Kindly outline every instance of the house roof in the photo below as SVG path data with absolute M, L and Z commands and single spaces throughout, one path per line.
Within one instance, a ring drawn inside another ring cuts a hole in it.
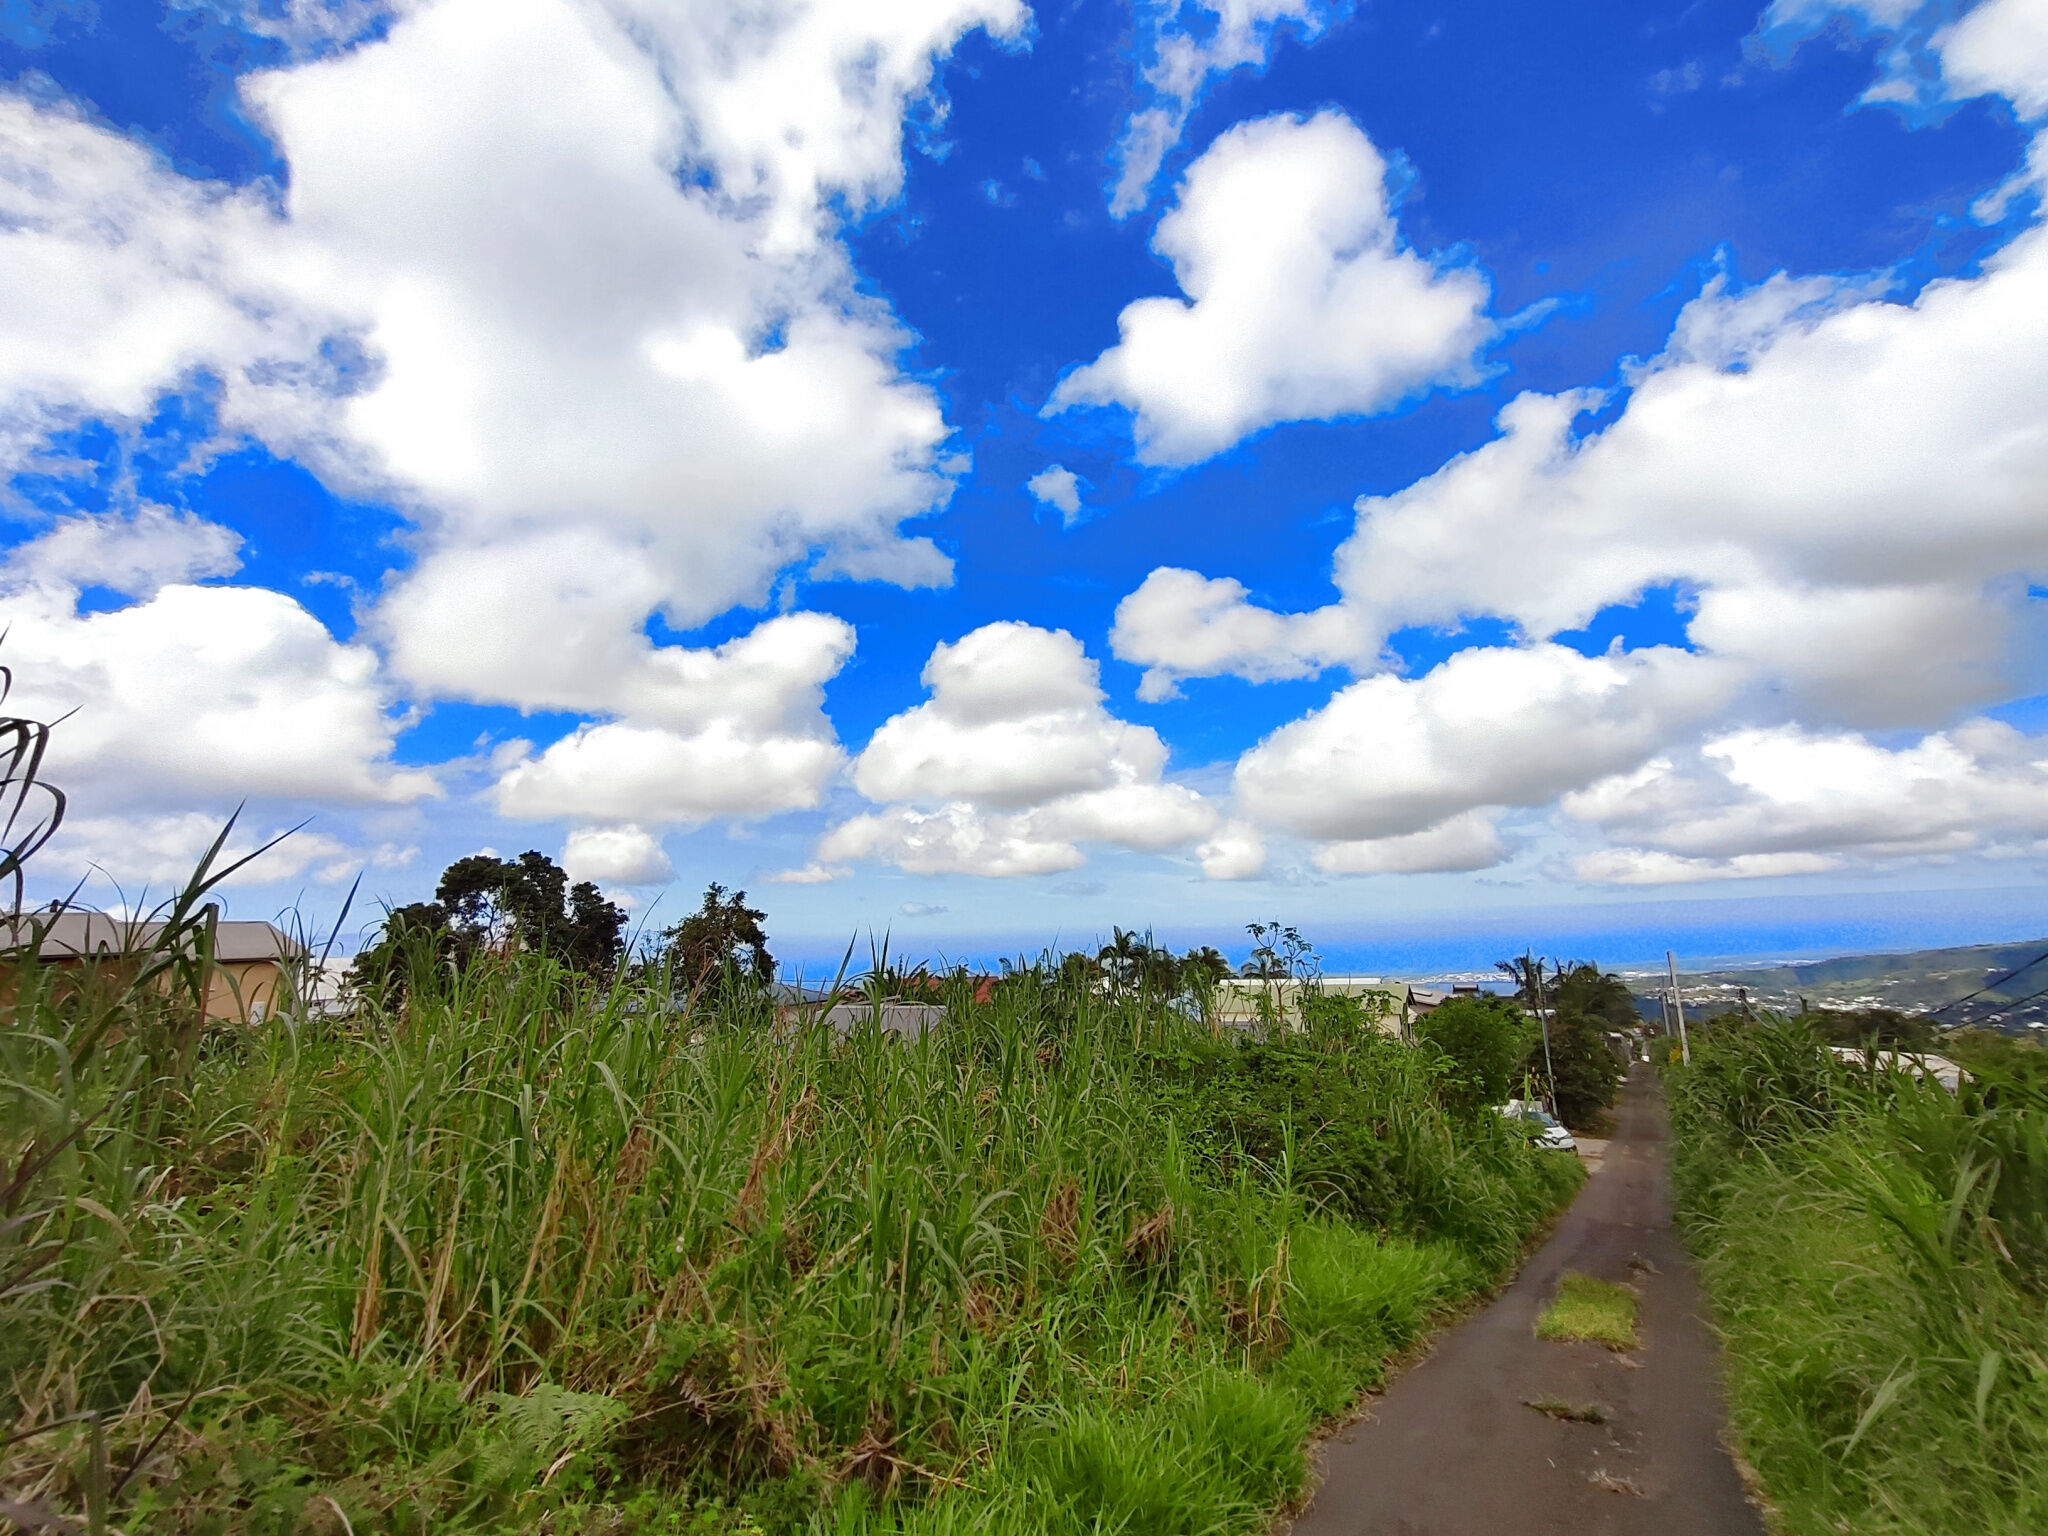
M 124 919 L 99 913 L 67 912 L 0 920 L 0 948 L 24 945 L 39 932 L 38 958 L 59 961 L 97 956 L 108 957 L 141 951 L 153 944 L 166 926 L 159 922 Z M 304 958 L 306 947 L 267 921 L 219 920 L 214 927 L 214 958 L 220 963 L 244 963 Z

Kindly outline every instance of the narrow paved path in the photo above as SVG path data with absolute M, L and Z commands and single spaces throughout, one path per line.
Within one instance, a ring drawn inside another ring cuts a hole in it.
M 1337 1435 L 1324 1449 L 1322 1485 L 1292 1536 L 1759 1536 L 1763 1528 L 1719 1439 L 1723 1423 L 1716 1342 L 1704 1322 L 1694 1269 L 1672 1230 L 1665 1150 L 1668 1123 L 1659 1087 L 1648 1067 L 1637 1067 L 1618 1106 L 1618 1130 L 1597 1170 L 1549 1240 L 1496 1302 L 1442 1339 L 1431 1357 L 1398 1379 L 1362 1420 Z M 1641 1348 L 1625 1356 L 1591 1344 L 1538 1341 L 1533 1324 L 1567 1268 L 1630 1284 L 1638 1289 Z M 1558 1421 L 1525 1405 L 1544 1397 L 1602 1405 L 1612 1415 L 1604 1425 Z

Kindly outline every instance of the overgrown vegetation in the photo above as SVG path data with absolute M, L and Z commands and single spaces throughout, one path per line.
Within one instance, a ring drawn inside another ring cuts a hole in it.
M 147 1531 L 1252 1531 L 1301 1484 L 1307 1431 L 1346 1405 L 1437 1312 L 1487 1285 L 1579 1177 L 1576 1161 L 1534 1155 L 1494 1116 L 1450 1109 L 1438 1061 L 1331 1012 L 1313 1034 L 1269 1041 L 1225 1038 L 1145 990 L 1074 984 L 1060 964 L 1023 965 L 987 993 L 947 981 L 948 1024 L 916 1041 L 808 1024 L 757 989 L 718 989 L 685 1014 L 670 966 L 592 973 L 541 948 L 482 947 L 450 966 L 438 927 L 401 930 L 389 958 L 403 984 L 365 989 L 345 1019 L 289 1013 L 259 1028 L 207 1026 L 179 987 L 59 973 L 22 948 L 5 955 L 0 1040 L 4 1433 L 0 1496 L 19 1507 Z
M 1635 1349 L 1639 1343 L 1636 1330 L 1636 1295 L 1626 1287 L 1575 1271 L 1566 1271 L 1561 1277 L 1552 1301 L 1538 1318 L 1535 1330 L 1538 1337 L 1562 1341 L 1587 1340 L 1618 1351 Z
M 1914 1075 L 1837 1062 L 1806 1018 L 1724 1022 L 1695 1035 L 1693 1066 L 1671 1069 L 1678 1201 L 1726 1342 L 1736 1432 L 1789 1533 L 2020 1533 L 2048 1529 L 2048 1103 L 2031 1046 L 1960 1044 L 1976 1075 L 1954 1095 Z

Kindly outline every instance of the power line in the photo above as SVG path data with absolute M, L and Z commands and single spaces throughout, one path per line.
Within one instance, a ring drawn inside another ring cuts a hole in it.
M 1978 989 L 1929 1012 L 1928 1017 L 1936 1016 L 1995 989 L 2035 966 L 2048 958 L 2048 951 L 2044 951 L 2021 965 L 1982 985 Z M 2039 996 L 2043 994 L 2037 993 L 2031 996 Z
M 2044 986 L 2035 992 L 2008 1004 L 1974 1021 L 1979 1023 L 1998 1018 L 2017 1009 L 2034 1000 L 2048 995 L 2048 986 Z

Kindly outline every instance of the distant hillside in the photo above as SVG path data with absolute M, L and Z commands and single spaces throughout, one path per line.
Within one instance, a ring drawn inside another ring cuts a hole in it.
M 1942 1012 L 1943 1024 L 1977 1024 L 2015 1034 L 2032 1029 L 2048 1030 L 2048 996 L 2031 995 L 2048 990 L 2048 938 L 2010 943 L 1836 958 L 1798 964 L 1679 974 L 1688 1012 L 1713 1013 L 1738 1004 L 1745 995 L 1752 1005 L 1774 1009 L 1884 1007 L 1916 1012 L 1940 1009 L 2014 969 L 2028 967 L 1978 998 Z M 1661 973 L 1625 972 L 1636 992 L 1639 1010 L 1650 1020 L 1658 1019 Z

